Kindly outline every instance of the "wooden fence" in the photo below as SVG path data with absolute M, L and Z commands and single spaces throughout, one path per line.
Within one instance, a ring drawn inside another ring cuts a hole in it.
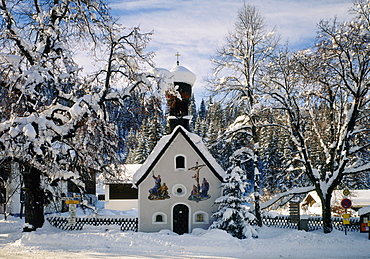
M 47 219 L 52 226 L 65 230 L 81 230 L 86 225 L 98 226 L 107 225 L 120 225 L 121 231 L 133 231 L 138 232 L 138 218 L 100 218 L 94 217 L 80 218 L 76 218 L 75 224 L 69 224 L 69 217 L 57 216 L 52 216 L 47 218 Z

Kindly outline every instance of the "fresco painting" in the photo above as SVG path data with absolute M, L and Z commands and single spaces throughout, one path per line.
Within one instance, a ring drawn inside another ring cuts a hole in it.
M 170 197 L 168 194 L 168 187 L 165 182 L 164 184 L 161 183 L 162 180 L 160 175 L 155 176 L 153 171 L 153 173 L 152 177 L 154 178 L 155 182 L 155 183 L 154 187 L 149 190 L 149 194 L 148 199 L 151 200 L 162 200 L 169 199 Z
M 197 202 L 209 199 L 211 197 L 208 193 L 210 188 L 210 186 L 206 178 L 203 178 L 202 183 L 200 183 L 200 169 L 206 165 L 198 165 L 198 161 L 195 166 L 188 169 L 191 170 L 195 171 L 195 175 L 191 177 L 194 178 L 196 182 L 193 186 L 192 189 L 191 194 L 188 198 L 188 200 L 191 200 Z

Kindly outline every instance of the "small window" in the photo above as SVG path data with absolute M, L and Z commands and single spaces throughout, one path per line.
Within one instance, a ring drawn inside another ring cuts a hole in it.
M 155 222 L 163 222 L 164 220 L 163 219 L 163 215 L 159 214 L 157 215 L 156 216 Z
M 177 156 L 176 155 L 175 162 L 175 166 L 176 170 L 184 170 L 185 168 L 185 157 L 181 155 Z
M 196 216 L 197 220 L 195 221 L 200 222 L 204 222 L 204 215 L 202 214 L 197 214 Z
M 208 224 L 209 222 L 209 214 L 206 212 L 202 211 L 198 211 L 193 214 L 193 223 L 196 224 Z
M 166 224 L 167 222 L 167 217 L 165 213 L 161 212 L 158 212 L 154 214 L 152 218 L 152 224 Z

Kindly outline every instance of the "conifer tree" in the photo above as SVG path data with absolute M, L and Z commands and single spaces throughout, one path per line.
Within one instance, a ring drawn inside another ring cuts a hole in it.
M 206 118 L 207 112 L 206 105 L 204 99 L 202 99 L 198 113 L 198 118 L 199 116 L 200 120 L 205 120 Z
M 252 237 L 257 237 L 258 235 L 255 229 L 249 224 L 255 219 L 254 215 L 249 212 L 246 203 L 250 201 L 245 195 L 245 191 L 248 185 L 246 180 L 246 176 L 241 168 L 236 165 L 236 159 L 234 161 L 229 169 L 225 181 L 221 186 L 223 189 L 223 195 L 216 199 L 215 203 L 218 207 L 218 211 L 212 215 L 216 219 L 213 223 L 210 228 L 216 228 L 224 230 L 231 234 L 231 235 L 240 239 Z
M 148 143 L 149 134 L 147 126 L 146 127 L 147 123 L 144 122 L 138 134 L 137 135 L 138 145 L 137 143 L 137 148 L 135 151 L 135 163 L 137 164 L 141 164 L 145 161 L 149 154 L 149 150 Z
M 189 112 L 192 117 L 190 121 L 189 127 L 190 131 L 190 132 L 194 132 L 196 126 L 196 122 L 198 115 L 197 111 L 195 98 L 193 92 L 191 99 L 190 98 Z
M 137 133 L 132 128 L 127 135 L 126 140 L 126 144 L 125 146 L 127 155 L 126 156 L 125 163 L 127 164 L 131 164 L 135 163 L 136 154 L 135 150 L 136 151 L 138 145 L 137 138 Z

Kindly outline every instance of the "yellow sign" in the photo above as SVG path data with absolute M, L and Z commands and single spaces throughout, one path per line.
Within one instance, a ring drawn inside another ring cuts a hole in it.
M 64 202 L 67 204 L 77 204 L 81 203 L 77 200 L 68 200 Z
M 367 226 L 370 227 L 370 221 L 368 221 Z
M 344 196 L 348 196 L 350 193 L 351 192 L 347 189 L 345 189 L 344 191 L 343 189 L 343 194 Z
M 350 218 L 350 214 L 343 214 L 342 217 L 346 219 L 349 219 Z
M 344 219 L 343 222 L 344 225 L 349 225 L 350 224 L 350 220 L 348 220 Z

